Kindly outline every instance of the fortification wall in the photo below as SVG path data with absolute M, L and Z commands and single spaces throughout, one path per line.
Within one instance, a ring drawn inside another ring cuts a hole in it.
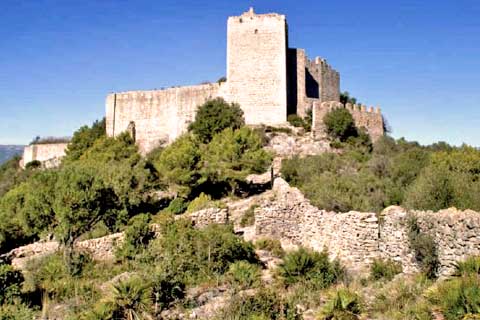
M 65 157 L 65 152 L 68 146 L 68 143 L 55 143 L 53 144 L 35 144 L 27 146 L 24 149 L 23 158 L 21 162 L 21 166 L 23 167 L 30 162 L 35 161 L 39 161 L 43 163 L 46 167 L 50 167 L 55 166 L 59 164 L 61 158 Z
M 443 210 L 439 212 L 408 211 L 399 207 L 389 207 L 378 215 L 374 213 L 357 212 L 337 213 L 321 210 L 311 205 L 298 189 L 290 187 L 284 180 L 277 178 L 274 184 L 275 199 L 263 202 L 255 211 L 255 229 L 257 235 L 277 238 L 287 243 L 305 246 L 320 251 L 327 249 L 332 257 L 340 259 L 349 269 L 359 271 L 366 271 L 374 258 L 390 258 L 402 264 L 404 272 L 409 273 L 418 271 L 418 265 L 414 258 L 414 254 L 409 245 L 407 220 L 409 215 L 415 215 L 422 230 L 432 236 L 438 247 L 440 267 L 439 274 L 445 276 L 453 273 L 455 263 L 472 255 L 480 255 L 480 213 L 472 211 L 459 211 L 455 209 Z
M 328 64 L 325 59 L 318 57 L 313 60 L 309 60 L 304 49 L 296 49 L 290 48 L 288 52 L 288 93 L 289 113 L 296 113 L 304 118 L 308 110 L 312 108 L 314 102 L 319 102 L 340 101 L 340 74 Z
M 286 122 L 287 112 L 287 40 L 286 19 L 284 15 L 274 14 L 265 14 L 257 15 L 252 10 L 236 17 L 229 17 L 228 22 L 227 51 L 227 73 L 228 91 L 227 100 L 239 103 L 245 114 L 245 120 L 247 124 L 281 124 Z
M 141 153 L 145 154 L 160 145 L 171 142 L 186 131 L 189 125 L 194 119 L 197 107 L 209 99 L 224 95 L 225 84 L 214 83 L 194 86 L 169 88 L 164 90 L 142 91 L 132 91 L 107 95 L 106 106 L 106 130 L 108 136 L 116 136 L 130 129 L 134 125 L 135 138 Z
M 384 126 L 383 119 L 380 108 L 375 109 L 372 107 L 367 108 L 366 106 L 348 104 L 345 106 L 339 102 L 334 101 L 330 102 L 314 102 L 312 110 L 312 131 L 315 138 L 324 138 L 326 135 L 326 129 L 323 121 L 326 114 L 334 109 L 345 108 L 351 113 L 357 127 L 360 128 L 365 128 L 372 140 L 374 142 L 384 135 Z

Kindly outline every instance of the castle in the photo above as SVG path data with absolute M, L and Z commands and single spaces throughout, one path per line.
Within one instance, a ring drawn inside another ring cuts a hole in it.
M 340 74 L 319 57 L 309 61 L 304 49 L 290 48 L 288 42 L 288 27 L 285 15 L 275 14 L 256 14 L 252 8 L 241 15 L 228 18 L 227 45 L 227 74 L 226 81 L 185 87 L 174 87 L 163 90 L 141 91 L 132 91 L 109 94 L 106 100 L 106 112 L 107 132 L 108 136 L 115 136 L 127 130 L 135 132 L 134 136 L 141 152 L 147 153 L 159 145 L 170 143 L 187 130 L 189 124 L 194 120 L 197 107 L 209 99 L 221 97 L 230 102 L 238 103 L 244 112 L 246 125 L 284 125 L 287 121 L 287 115 L 294 114 L 304 117 L 310 109 L 313 114 L 314 136 L 321 137 L 324 131 L 323 124 L 323 117 L 331 108 L 345 107 L 340 102 Z M 374 140 L 383 135 L 383 119 L 379 109 L 348 105 L 347 109 L 351 112 L 358 127 L 365 127 Z
M 341 104 L 340 99 L 340 75 L 323 58 L 308 59 L 304 49 L 290 48 L 288 42 L 288 27 L 285 15 L 274 13 L 257 15 L 252 8 L 241 15 L 228 18 L 227 45 L 227 80 L 193 86 L 175 87 L 162 90 L 140 91 L 132 91 L 108 94 L 106 101 L 106 130 L 108 136 L 114 137 L 125 131 L 131 132 L 142 154 L 146 154 L 158 146 L 168 144 L 187 131 L 188 125 L 194 120 L 197 107 L 209 99 L 221 97 L 230 102 L 238 103 L 244 112 L 246 125 L 262 125 L 281 126 L 287 124 L 287 115 L 294 114 L 305 117 L 310 110 L 312 114 L 312 136 L 317 139 L 325 137 L 323 118 L 330 110 L 337 108 L 345 108 L 351 112 L 357 126 L 365 128 L 374 141 L 384 135 L 384 123 L 380 110 L 359 105 Z M 23 164 L 36 160 L 55 163 L 64 155 L 65 145 L 36 145 L 25 148 Z

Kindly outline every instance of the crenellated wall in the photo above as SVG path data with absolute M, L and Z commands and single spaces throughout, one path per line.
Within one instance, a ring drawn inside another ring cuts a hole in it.
M 275 198 L 264 202 L 255 210 L 255 231 L 258 236 L 276 238 L 287 244 L 302 245 L 318 251 L 327 250 L 332 258 L 338 258 L 351 270 L 366 271 L 374 258 L 390 258 L 402 264 L 403 271 L 407 273 L 417 272 L 419 269 L 408 241 L 408 227 L 407 220 L 410 214 L 416 216 L 421 230 L 432 236 L 437 246 L 440 265 L 439 276 L 451 275 L 455 268 L 455 263 L 470 256 L 480 254 L 480 213 L 468 210 L 460 211 L 453 208 L 436 212 L 413 211 L 409 212 L 401 207 L 389 207 L 379 214 L 364 212 L 335 213 L 319 209 L 311 205 L 298 189 L 290 187 L 283 179 L 277 178 L 274 183 Z
M 312 108 L 313 104 L 317 102 L 340 101 L 340 74 L 330 66 L 325 59 L 317 57 L 313 60 L 308 59 L 304 49 L 290 48 L 288 52 L 288 79 L 289 86 L 288 91 L 289 113 L 295 113 L 303 117 L 307 116 L 307 111 Z
M 49 167 L 53 167 L 58 165 L 63 157 L 65 156 L 65 152 L 68 146 L 68 143 L 55 143 L 51 144 L 36 144 L 30 145 L 25 147 L 23 157 L 20 163 L 22 168 L 23 167 L 30 162 L 35 161 L 40 161 L 44 166 Z
M 351 113 L 357 127 L 366 129 L 372 140 L 374 142 L 384 135 L 384 128 L 383 117 L 380 108 L 369 107 L 358 105 L 346 104 L 346 106 L 339 102 L 335 101 L 329 102 L 314 102 L 312 110 L 312 132 L 315 138 L 322 138 L 326 136 L 326 130 L 324 122 L 324 118 L 327 113 L 338 108 L 346 108 Z

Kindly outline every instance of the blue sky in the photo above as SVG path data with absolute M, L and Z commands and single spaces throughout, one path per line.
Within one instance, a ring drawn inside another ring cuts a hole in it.
M 226 20 L 229 15 L 239 15 L 252 5 L 258 13 L 277 12 L 287 15 L 290 33 L 290 46 L 305 48 L 310 57 L 323 56 L 340 72 L 342 90 L 347 90 L 365 104 L 381 106 L 393 130 L 393 136 L 426 143 L 445 141 L 455 144 L 466 143 L 480 147 L 480 0 L 392 0 L 334 1 L 318 0 L 198 1 L 175 0 L 137 1 L 89 0 L 1 0 L 0 5 L 0 144 L 27 143 L 35 136 L 67 136 L 82 125 L 103 117 L 105 96 L 110 92 L 139 89 L 150 89 L 216 80 L 225 74 L 226 46 Z

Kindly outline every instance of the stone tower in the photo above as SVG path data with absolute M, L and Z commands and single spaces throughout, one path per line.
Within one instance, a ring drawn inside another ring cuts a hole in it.
M 285 16 L 278 14 L 255 14 L 252 7 L 248 12 L 228 19 L 227 50 L 227 79 L 228 83 L 227 100 L 239 103 L 244 111 L 246 123 L 251 124 L 278 124 L 286 122 L 287 112 L 287 25 Z

